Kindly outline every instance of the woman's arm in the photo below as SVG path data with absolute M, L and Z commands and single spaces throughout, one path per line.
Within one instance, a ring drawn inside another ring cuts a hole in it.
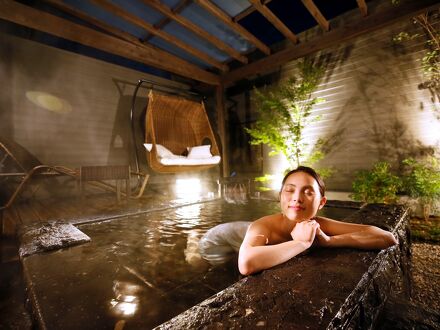
M 305 228 L 298 228 L 296 235 L 297 239 L 288 241 L 273 245 L 265 245 L 269 243 L 268 239 L 270 235 L 270 231 L 261 223 L 256 222 L 250 225 L 239 251 L 238 267 L 241 274 L 245 275 L 249 275 L 285 262 L 309 248 L 312 244 L 314 240 L 316 232 L 320 226 L 316 223 Z
M 316 217 L 316 219 L 320 225 L 316 236 L 319 244 L 326 247 L 350 247 L 362 249 L 382 249 L 387 248 L 398 243 L 394 235 L 390 232 L 379 228 L 375 226 L 347 223 L 322 217 Z

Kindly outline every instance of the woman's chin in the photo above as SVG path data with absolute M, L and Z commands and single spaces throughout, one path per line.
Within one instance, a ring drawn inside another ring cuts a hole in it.
M 285 214 L 285 216 L 288 220 L 296 222 L 301 222 L 309 220 L 312 218 L 312 215 L 304 214 L 300 214 L 303 212 L 297 213 L 299 212 L 287 212 L 287 214 Z
M 290 214 L 289 215 L 285 215 L 285 216 L 289 221 L 296 222 L 301 222 L 305 220 L 305 218 L 297 214 L 294 215 Z

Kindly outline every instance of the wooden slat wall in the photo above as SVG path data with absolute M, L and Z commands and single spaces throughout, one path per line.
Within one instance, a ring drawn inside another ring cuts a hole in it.
M 74 167 L 86 165 L 128 164 L 128 148 L 131 142 L 129 118 L 129 114 L 134 86 L 140 78 L 148 78 L 154 80 L 161 80 L 152 76 L 105 62 L 57 49 L 31 41 L 0 33 L 0 52 L 2 59 L 0 66 L 2 77 L 0 124 L 0 134 L 12 135 L 15 140 L 24 146 L 44 163 Z M 71 112 L 63 114 L 49 111 L 30 102 L 25 96 L 27 91 L 36 91 L 45 92 L 62 99 L 71 105 Z M 139 92 L 140 99 L 145 104 L 147 90 L 142 88 Z
M 350 191 L 355 171 L 371 168 L 372 164 L 380 159 L 393 160 L 394 144 L 390 139 L 383 140 L 379 146 L 374 140 L 374 132 L 389 135 L 393 133 L 392 125 L 398 120 L 406 128 L 405 139 L 409 139 L 414 147 L 419 140 L 425 146 L 440 145 L 440 120 L 439 115 L 440 103 L 432 103 L 430 93 L 426 90 L 419 90 L 418 86 L 423 80 L 420 68 L 420 61 L 423 56 L 423 38 L 418 38 L 408 43 L 394 45 L 391 39 L 401 31 L 422 32 L 410 21 L 403 21 L 389 27 L 315 54 L 312 58 L 328 59 L 325 78 L 315 95 L 324 98 L 325 102 L 315 107 L 314 114 L 322 115 L 322 119 L 305 132 L 310 144 L 314 144 L 318 137 L 329 137 L 339 129 L 344 129 L 344 133 L 338 139 L 339 145 L 317 167 L 334 167 L 338 172 L 326 182 L 330 190 Z M 282 67 L 280 71 L 280 79 L 284 79 L 295 73 L 297 60 Z M 266 156 L 264 169 L 273 168 L 269 163 L 274 162 L 272 158 Z M 408 150 L 408 142 L 405 146 L 401 142 L 399 148 Z M 387 148 L 388 152 L 380 151 L 383 147 Z M 238 109 L 241 114 L 244 109 Z M 234 98 L 239 99 L 238 95 Z
M 436 119 L 433 109 L 436 105 L 431 102 L 428 90 L 419 90 L 417 86 L 424 80 L 419 67 L 423 52 L 423 39 L 420 38 L 408 43 L 397 45 L 392 42 L 392 37 L 403 31 L 421 32 L 410 21 L 404 21 L 382 30 L 358 38 L 352 42 L 344 44 L 316 55 L 316 57 L 327 56 L 331 58 L 327 70 L 325 80 L 316 95 L 327 100 L 314 108 L 314 113 L 322 116 L 322 120 L 307 131 L 306 135 L 311 143 L 319 137 L 331 136 L 338 128 L 344 129 L 343 135 L 338 139 L 339 145 L 319 166 L 333 167 L 339 171 L 326 182 L 331 190 L 350 190 L 355 171 L 362 169 L 369 169 L 377 160 L 389 160 L 397 167 L 396 158 L 393 154 L 396 146 L 403 149 L 402 154 L 407 153 L 409 146 L 401 146 L 402 139 L 409 139 L 414 147 L 419 140 L 424 146 L 432 146 L 439 142 L 440 121 Z M 397 120 L 406 128 L 406 133 L 397 145 L 391 139 L 394 130 L 392 128 Z M 287 77 L 294 69 L 294 62 L 282 68 L 282 76 Z M 391 138 L 380 140 L 380 146 L 374 139 L 376 134 L 384 134 Z M 384 153 L 383 148 L 389 150 Z

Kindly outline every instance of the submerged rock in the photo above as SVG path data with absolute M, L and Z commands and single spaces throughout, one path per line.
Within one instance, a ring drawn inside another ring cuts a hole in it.
M 90 237 L 85 234 L 73 225 L 67 223 L 54 222 L 50 223 L 39 223 L 35 225 L 23 227 L 20 231 L 20 241 L 19 256 L 22 258 L 37 253 L 66 247 L 83 243 L 90 241 Z

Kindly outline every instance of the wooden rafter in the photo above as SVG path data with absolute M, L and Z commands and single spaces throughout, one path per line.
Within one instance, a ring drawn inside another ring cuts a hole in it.
M 267 46 L 239 24 L 235 22 L 232 18 L 221 9 L 214 4 L 208 0 L 195 0 L 194 2 L 196 3 L 204 9 L 220 20 L 233 30 L 238 33 L 253 44 L 265 54 L 268 55 L 270 54 L 270 48 Z
M 236 81 L 271 72 L 288 62 L 336 45 L 349 40 L 365 33 L 374 31 L 401 20 L 410 18 L 416 16 L 420 13 L 431 10 L 438 9 L 438 0 L 418 0 L 403 3 L 395 7 L 390 5 L 385 8 L 354 23 L 332 30 L 320 37 L 298 45 L 293 45 L 262 59 L 232 71 L 222 77 L 222 82 L 225 86 L 229 86 Z
M 357 0 L 358 6 L 361 12 L 362 16 L 364 16 L 364 17 L 368 15 L 368 11 L 367 6 L 365 0 Z
M 172 9 L 174 13 L 179 13 L 185 9 L 192 1 L 190 0 L 180 0 Z M 170 18 L 166 17 L 165 17 L 153 26 L 157 27 L 155 28 L 161 29 L 166 25 L 172 21 Z M 154 36 L 153 34 L 149 34 L 145 39 L 145 40 L 149 40 L 150 38 Z
M 96 19 L 93 17 L 86 14 L 67 4 L 60 0 L 42 0 L 47 3 L 48 3 L 64 12 L 68 13 L 103 30 L 118 37 L 123 40 L 128 41 L 139 46 L 145 46 L 137 38 L 130 34 L 124 31 L 117 29 L 114 27 Z
M 193 23 L 180 14 L 173 12 L 170 8 L 163 4 L 158 0 L 144 0 L 142 1 L 151 7 L 160 12 L 164 15 L 177 22 L 189 30 L 198 35 L 212 44 L 216 47 L 224 52 L 230 56 L 238 60 L 243 63 L 249 63 L 246 57 L 242 55 L 236 50 L 222 41 L 218 38 L 210 34 L 197 25 Z
M 189 78 L 193 79 L 213 85 L 218 85 L 220 81 L 219 77 L 173 55 L 152 46 L 145 45 L 141 47 L 134 44 L 81 25 L 77 24 L 50 14 L 30 7 L 11 0 L 0 0 L 0 18 L 5 20 L 72 41 L 97 49 L 133 60 Z
M 220 62 L 215 60 L 207 54 L 183 42 L 178 38 L 163 31 L 154 27 L 154 26 L 138 17 L 124 10 L 120 7 L 112 3 L 107 0 L 89 0 L 93 3 L 118 16 L 129 22 L 138 26 L 174 45 L 182 49 L 192 55 L 222 70 L 223 71 L 227 71 L 228 69 L 226 65 Z
M 312 0 L 302 0 L 302 2 L 307 9 L 310 13 L 315 19 L 324 31 L 328 31 L 330 26 L 329 22 L 326 19 L 322 14 L 321 12 Z M 360 0 L 358 0 L 359 3 Z
M 296 36 L 278 17 L 264 4 L 262 4 L 260 0 L 249 0 L 250 3 L 272 24 L 288 39 L 295 44 L 298 40 Z
M 237 22 L 244 18 L 252 13 L 257 10 L 254 6 L 250 6 L 245 10 L 240 13 L 233 18 L 234 21 Z M 267 4 L 272 1 L 270 0 L 266 0 L 262 1 L 263 4 Z

